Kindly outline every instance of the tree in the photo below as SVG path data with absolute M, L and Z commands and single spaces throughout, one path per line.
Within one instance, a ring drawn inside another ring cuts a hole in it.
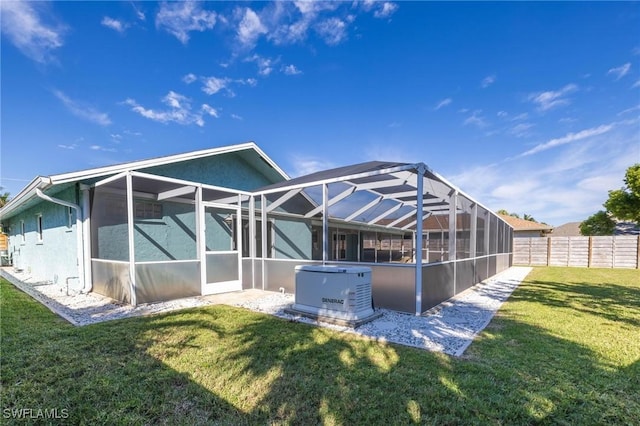
M 582 222 L 579 226 L 581 234 L 585 236 L 602 236 L 613 235 L 616 225 L 615 221 L 611 218 L 607 212 L 603 211 L 599 211 Z
M 10 195 L 8 192 L 3 192 L 5 193 L 0 194 L 0 208 L 4 207 L 7 203 L 9 201 Z M 0 189 L 2 189 L 1 186 Z
M 640 163 L 636 163 L 628 168 L 626 171 L 624 180 L 625 186 L 621 189 L 609 191 L 609 197 L 603 206 L 616 218 L 620 220 L 628 220 L 640 224 Z
M 520 218 L 520 216 L 516 213 L 510 213 L 505 209 L 501 209 L 497 211 L 497 215 L 498 214 L 515 217 L 516 218 Z

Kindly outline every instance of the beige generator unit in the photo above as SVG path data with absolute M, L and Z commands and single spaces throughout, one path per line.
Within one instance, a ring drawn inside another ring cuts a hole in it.
M 372 304 L 371 269 L 366 267 L 349 267 L 314 265 L 302 265 L 295 268 L 295 303 L 290 311 L 320 320 L 353 326 L 357 326 L 381 315 L 375 313 Z

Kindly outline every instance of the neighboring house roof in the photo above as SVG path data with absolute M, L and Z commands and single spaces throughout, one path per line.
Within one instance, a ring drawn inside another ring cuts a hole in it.
M 579 225 L 580 227 L 581 222 L 569 222 L 557 227 L 553 229 L 553 236 L 581 236 L 580 230 Z
M 525 231 L 535 231 L 550 232 L 554 229 L 552 226 L 518 218 L 508 215 L 498 214 L 500 217 L 513 227 L 514 232 Z
M 68 185 L 83 181 L 105 177 L 119 173 L 175 163 L 224 154 L 235 153 L 242 156 L 242 158 L 273 181 L 288 180 L 289 176 L 253 142 L 239 144 L 219 147 L 173 155 L 130 162 L 79 171 L 48 176 L 39 176 L 34 179 L 19 193 L 8 202 L 0 211 L 0 217 L 9 217 L 39 201 L 36 194 L 37 189 L 46 192 L 54 187 L 61 189 Z

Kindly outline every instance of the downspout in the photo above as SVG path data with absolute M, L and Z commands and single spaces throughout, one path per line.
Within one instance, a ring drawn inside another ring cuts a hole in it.
M 78 277 L 80 281 L 83 292 L 87 290 L 85 288 L 84 265 L 83 236 L 83 230 L 81 216 L 81 209 L 79 205 L 66 201 L 51 197 L 43 193 L 41 189 L 36 188 L 36 194 L 39 198 L 57 204 L 72 208 L 76 210 L 77 257 Z

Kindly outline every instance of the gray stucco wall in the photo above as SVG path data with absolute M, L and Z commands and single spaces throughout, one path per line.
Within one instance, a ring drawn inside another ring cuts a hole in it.
M 42 200 L 35 206 L 4 221 L 10 227 L 9 240 L 9 250 L 13 257 L 14 266 L 21 268 L 30 275 L 30 282 L 52 282 L 64 284 L 67 278 L 78 277 L 77 255 L 76 212 L 72 209 L 71 227 L 69 227 L 69 211 L 68 207 Z M 79 200 L 76 195 L 76 189 L 72 187 L 51 196 L 76 204 Z M 38 214 L 42 214 L 42 241 L 38 241 L 37 226 L 37 218 Z M 78 287 L 79 279 L 69 279 L 70 288 Z M 25 223 L 25 242 L 22 241 L 21 230 L 21 220 Z

